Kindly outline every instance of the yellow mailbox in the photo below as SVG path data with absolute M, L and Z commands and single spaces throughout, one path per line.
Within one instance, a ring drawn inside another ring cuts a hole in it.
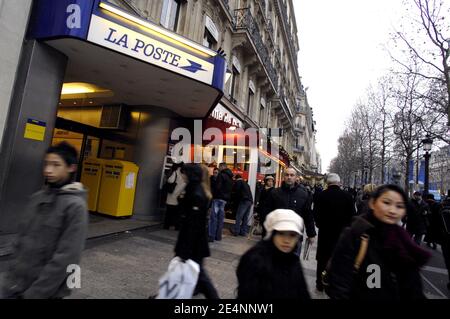
M 115 160 L 105 160 L 104 162 L 101 183 L 101 190 L 99 196 L 98 209 L 96 210 L 100 213 L 118 217 L 131 216 L 133 212 L 133 207 L 136 187 L 137 175 L 139 169 L 138 166 L 130 162 Z
M 81 182 L 88 190 L 88 209 L 91 211 L 97 211 L 98 201 L 100 190 L 100 183 L 102 178 L 103 164 L 104 160 L 96 158 L 88 158 L 82 162 L 83 164 L 81 178 Z

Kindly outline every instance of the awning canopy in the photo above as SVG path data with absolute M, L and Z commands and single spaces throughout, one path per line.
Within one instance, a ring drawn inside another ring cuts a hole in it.
M 201 118 L 207 115 L 222 97 L 226 64 L 224 58 L 216 52 L 209 49 L 179 35 L 129 13 L 109 3 L 98 0 L 79 1 L 75 4 L 68 0 L 43 0 L 35 2 L 28 35 L 29 38 L 41 40 L 68 56 L 68 64 L 64 82 L 84 82 L 100 86 L 112 91 L 114 96 L 105 97 L 103 102 L 107 104 L 124 103 L 135 105 L 153 105 L 166 108 L 184 117 Z

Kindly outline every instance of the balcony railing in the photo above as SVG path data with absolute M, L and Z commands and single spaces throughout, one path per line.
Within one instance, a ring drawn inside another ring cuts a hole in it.
M 256 50 L 259 55 L 261 59 L 265 69 L 274 87 L 276 87 L 278 83 L 278 75 L 270 59 L 270 55 L 266 46 L 263 42 L 259 28 L 254 18 L 251 13 L 249 8 L 245 8 L 241 9 L 235 9 L 235 29 L 247 29 L 248 32 L 255 46 Z
M 282 5 L 280 5 L 280 9 L 282 16 L 283 19 L 285 23 L 287 36 L 288 36 L 288 45 L 292 55 L 294 59 L 296 68 L 298 68 L 297 63 L 297 57 L 295 53 L 293 37 L 291 33 L 291 25 L 288 17 L 287 10 L 287 5 L 285 5 L 281 0 L 278 2 Z
M 221 0 L 224 5 L 227 9 L 229 12 L 230 9 L 229 4 L 229 0 Z

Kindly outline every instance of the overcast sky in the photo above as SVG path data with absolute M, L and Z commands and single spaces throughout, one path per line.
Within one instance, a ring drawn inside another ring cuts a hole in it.
M 344 128 L 344 122 L 349 118 L 352 108 L 359 98 L 363 96 L 368 85 L 386 72 L 391 62 L 389 57 L 383 49 L 382 44 L 388 41 L 392 25 L 399 21 L 402 0 L 293 0 L 300 44 L 299 61 L 299 69 L 303 85 L 308 88 L 307 92 L 309 104 L 313 108 L 314 119 L 317 123 L 317 148 L 322 158 L 322 172 L 326 172 L 330 162 L 337 154 L 337 140 Z

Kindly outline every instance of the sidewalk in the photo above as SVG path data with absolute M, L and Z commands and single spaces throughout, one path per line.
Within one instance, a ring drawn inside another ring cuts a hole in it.
M 90 240 L 83 256 L 82 265 L 82 288 L 74 292 L 70 298 L 74 299 L 81 298 L 133 298 L 140 299 L 157 294 L 158 280 L 166 271 L 169 262 L 173 256 L 173 250 L 178 233 L 172 230 L 152 229 L 145 229 L 123 234 L 107 238 Z M 205 267 L 219 293 L 221 298 L 235 298 L 235 290 L 237 286 L 237 281 L 235 273 L 241 255 L 258 241 L 260 237 L 250 239 L 231 236 L 225 229 L 222 241 L 210 243 L 211 256 L 205 260 Z M 310 256 L 310 260 L 305 263 L 305 275 L 313 298 L 326 298 L 323 294 L 315 292 L 315 264 Z M 311 257 L 316 252 L 311 251 Z

